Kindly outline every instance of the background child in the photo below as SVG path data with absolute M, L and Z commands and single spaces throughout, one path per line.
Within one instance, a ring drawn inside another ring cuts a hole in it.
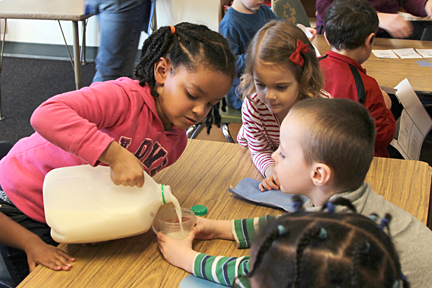
M 304 206 L 306 211 L 318 211 L 328 201 L 332 202 L 342 197 L 350 201 L 360 214 L 369 215 L 377 211 L 383 214 L 389 214 L 394 217 L 389 226 L 396 249 L 399 253 L 402 269 L 413 287 L 428 287 L 432 279 L 429 267 L 432 263 L 432 232 L 415 217 L 376 194 L 364 180 L 373 158 L 375 129 L 373 120 L 366 108 L 352 100 L 342 99 L 313 98 L 300 101 L 292 108 L 282 124 L 280 146 L 273 156 L 276 162 L 275 170 L 281 183 L 280 188 L 284 193 L 305 195 L 310 199 Z M 191 233 L 183 240 L 173 239 L 159 232 L 158 239 L 162 253 L 168 262 L 200 277 L 204 277 L 200 271 L 208 271 L 216 261 L 221 261 L 220 257 L 209 256 L 192 251 L 192 239 L 212 239 L 217 238 L 235 240 L 238 248 L 249 248 L 255 237 L 275 216 L 267 216 L 254 219 L 228 220 L 215 220 L 199 218 L 197 222 L 196 231 Z M 248 269 L 244 269 L 248 263 L 248 258 L 230 258 L 225 268 L 221 262 L 214 266 L 217 271 L 206 274 L 207 279 L 212 280 L 212 274 L 220 275 L 220 269 L 226 269 L 229 281 L 228 285 L 234 281 L 235 275 L 244 275 Z M 337 212 L 346 212 L 347 208 L 335 207 Z M 383 225 L 388 221 L 383 219 Z M 278 266 L 283 263 L 274 263 Z
M 214 105 L 223 98 L 231 86 L 235 73 L 234 56 L 230 51 L 226 39 L 218 33 L 210 30 L 205 26 L 186 23 L 181 23 L 175 26 L 161 27 L 146 40 L 143 46 L 141 59 L 135 70 L 138 82 L 126 77 L 113 81 L 95 83 L 89 87 L 59 95 L 50 99 L 37 108 L 31 118 L 31 122 L 36 131 L 32 136 L 20 140 L 0 162 L 0 184 L 4 192 L 0 204 L 4 203 L 12 206 L 7 216 L 20 215 L 18 223 L 40 236 L 46 242 L 56 244 L 51 238 L 45 221 L 42 192 L 44 176 L 52 169 L 61 167 L 88 164 L 95 166 L 102 163 L 110 166 L 112 181 L 118 185 L 142 187 L 144 181 L 143 170 L 152 175 L 175 162 L 183 152 L 187 143 L 185 129 L 203 119 Z M 20 250 L 10 259 L 15 263 L 26 263 L 26 254 Z M 11 273 L 19 273 L 18 279 L 23 279 L 28 273 L 28 266 L 22 267 L 17 266 Z M 6 247 L 10 252 L 14 248 Z
M 323 85 L 323 76 L 313 47 L 301 29 L 284 21 L 272 21 L 264 26 L 255 36 L 249 46 L 247 54 L 247 60 L 245 73 L 242 77 L 241 87 L 245 96 L 242 108 L 242 126 L 237 137 L 238 143 L 248 147 L 255 165 L 265 178 L 260 186 L 262 191 L 280 188 L 274 172 L 274 162 L 270 155 L 279 147 L 279 134 L 280 124 L 290 109 L 297 101 L 311 97 L 324 96 L 325 91 L 320 90 Z
M 326 56 L 320 58 L 320 63 L 325 79 L 325 89 L 335 98 L 347 98 L 361 103 L 368 109 L 375 121 L 377 132 L 375 142 L 375 156 L 390 157 L 387 148 L 394 136 L 396 128 L 395 119 L 391 111 L 391 100 L 387 93 L 381 90 L 376 80 L 366 74 L 366 70 L 361 66 L 370 56 L 373 44 L 378 27 L 378 19 L 376 11 L 370 3 L 364 0 L 337 0 L 328 8 L 325 20 L 326 30 L 325 35 L 328 42 L 331 47 L 331 51 L 327 51 Z
M 263 27 L 267 23 L 272 20 L 281 20 L 269 7 L 265 5 L 263 0 L 234 0 L 219 25 L 219 32 L 228 40 L 231 50 L 237 57 L 236 65 L 237 75 L 230 90 L 227 95 L 227 104 L 236 109 L 240 109 L 243 101 L 237 96 L 238 94 L 236 90 L 240 83 L 240 77 L 244 70 L 245 66 L 247 48 L 252 39 L 259 29 Z M 313 34 L 313 38 L 316 34 L 316 30 L 312 28 L 307 29 Z
M 432 16 L 432 0 L 411 0 L 407 1 L 391 0 L 368 0 L 373 6 L 378 13 L 380 30 L 378 32 L 378 37 L 406 38 L 420 40 L 425 25 L 423 24 L 429 25 L 422 21 L 408 21 L 397 12 L 401 11 L 405 11 L 415 16 L 421 17 Z M 333 0 L 316 0 L 317 22 L 317 28 L 320 34 L 324 33 L 324 28 L 327 29 L 324 24 L 324 19 L 328 8 L 333 2 Z

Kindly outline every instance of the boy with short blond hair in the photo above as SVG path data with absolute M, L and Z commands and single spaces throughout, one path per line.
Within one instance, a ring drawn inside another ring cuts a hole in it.
M 390 224 L 390 230 L 396 249 L 399 253 L 403 271 L 413 287 L 429 287 L 432 282 L 432 273 L 428 270 L 432 263 L 432 232 L 422 223 L 410 214 L 376 194 L 364 180 L 373 158 L 375 134 L 374 122 L 367 109 L 355 101 L 344 99 L 311 98 L 301 101 L 294 105 L 282 123 L 280 135 L 280 146 L 272 155 L 276 163 L 275 170 L 281 183 L 280 188 L 283 193 L 304 195 L 310 199 L 304 206 L 307 211 L 319 211 L 324 203 L 340 197 L 346 198 L 355 206 L 358 213 L 368 216 L 373 213 L 390 214 L 393 218 Z M 247 274 L 250 269 L 249 257 L 239 258 L 230 258 L 226 266 L 212 265 L 222 258 L 194 252 L 192 246 L 193 239 L 222 239 L 235 240 L 238 248 L 248 248 L 256 235 L 273 220 L 273 215 L 252 219 L 230 220 L 213 220 L 198 217 L 196 229 L 184 239 L 178 240 L 159 233 L 158 238 L 160 249 L 165 257 L 170 263 L 198 276 L 216 282 L 214 277 L 222 274 L 230 276 L 228 285 L 232 284 L 238 276 Z M 337 207 L 337 212 L 344 212 L 349 209 Z M 212 271 L 212 273 L 203 273 L 203 271 Z M 247 288 L 250 283 L 243 283 Z
M 375 79 L 367 75 L 365 69 L 361 66 L 371 55 L 372 47 L 378 28 L 378 16 L 372 5 L 365 0 L 335 0 L 326 12 L 325 23 L 326 30 L 325 37 L 331 47 L 331 51 L 327 51 L 326 56 L 320 58 L 320 65 L 325 78 L 325 89 L 335 98 L 347 98 L 361 103 L 368 109 L 375 121 L 377 132 L 375 143 L 375 156 L 390 157 L 387 148 L 394 137 L 396 126 L 394 117 L 391 111 L 391 101 L 387 93 L 383 92 Z

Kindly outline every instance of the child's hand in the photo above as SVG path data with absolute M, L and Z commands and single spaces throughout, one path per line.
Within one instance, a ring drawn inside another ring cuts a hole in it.
M 30 272 L 32 272 L 36 267 L 39 264 L 46 266 L 46 267 L 57 271 L 62 270 L 66 271 L 70 270 L 73 266 L 69 263 L 76 260 L 72 257 L 71 257 L 66 253 L 62 250 L 51 245 L 45 243 L 39 239 L 39 241 L 34 241 L 28 245 L 28 246 L 25 250 L 27 257 Z
M 391 109 L 392 103 L 390 96 L 383 90 L 381 88 L 381 90 L 385 104 L 388 109 Z
M 115 161 L 110 164 L 111 172 L 111 178 L 114 184 L 133 187 L 133 186 L 142 187 L 144 183 L 144 177 L 143 170 L 144 172 L 143 164 L 131 153 L 125 149 L 125 151 L 121 157 Z
M 280 182 L 278 179 L 276 174 L 274 170 L 274 166 L 270 166 L 266 169 L 265 173 L 266 177 L 259 185 L 259 188 L 261 191 L 262 192 L 270 190 L 278 190 L 280 186 Z
M 186 271 L 192 274 L 193 270 L 193 262 L 197 253 L 192 248 L 192 243 L 195 236 L 195 230 L 193 230 L 183 239 L 178 239 L 172 238 L 160 232 L 157 234 L 157 238 L 160 250 L 164 257 L 169 263 Z
M 199 217 L 198 216 L 195 228 L 196 233 L 195 234 L 195 239 L 207 240 L 219 238 L 220 239 L 235 240 L 231 230 L 231 221 L 227 220 L 215 220 Z
M 110 144 L 102 154 L 99 158 L 100 161 L 105 163 L 109 165 L 111 170 L 111 178 L 114 184 L 133 187 L 133 186 L 142 187 L 144 183 L 144 166 L 138 158 L 126 149 L 121 146 L 116 142 L 111 142 Z
M 306 27 L 306 28 L 312 35 L 311 39 L 310 37 L 309 40 L 311 43 L 315 38 L 317 34 L 317 30 L 313 28 L 309 27 Z

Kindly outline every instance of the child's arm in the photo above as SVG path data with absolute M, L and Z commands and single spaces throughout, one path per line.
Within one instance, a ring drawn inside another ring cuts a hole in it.
M 39 106 L 34 112 L 31 119 L 31 123 L 34 128 L 43 138 L 62 149 L 82 159 L 94 167 L 100 161 L 110 164 L 113 174 L 113 180 L 116 184 L 131 185 L 135 182 L 142 186 L 144 179 L 141 163 L 135 159 L 132 154 L 118 144 L 113 147 L 113 142 L 124 133 L 136 133 L 129 131 L 125 131 L 121 129 L 128 129 L 128 113 L 137 109 L 133 105 L 141 98 L 133 99 L 135 93 L 128 91 L 134 89 L 135 82 L 131 80 L 113 82 L 109 81 L 97 83 L 91 86 L 52 97 Z M 127 169 L 123 168 L 127 165 L 132 165 Z
M 109 145 L 105 151 L 101 155 L 98 160 L 105 163 L 109 165 L 111 170 L 111 178 L 114 184 L 118 185 L 142 187 L 144 183 L 144 177 L 143 173 L 144 169 L 142 162 L 130 152 L 121 146 L 116 142 L 112 141 Z
M 157 236 L 160 250 L 164 257 L 169 263 L 186 271 L 198 277 L 202 278 L 231 287 L 236 279 L 236 276 L 243 276 L 250 270 L 249 257 L 242 257 L 238 258 L 234 257 L 224 257 L 220 256 L 216 257 L 196 252 L 192 249 L 192 243 L 197 231 L 193 230 L 183 239 L 174 239 L 159 232 Z M 243 279 L 240 280 L 244 286 L 242 287 L 250 287 L 248 279 Z
M 376 129 L 377 133 L 376 135 L 375 144 L 376 150 L 379 149 L 385 148 L 389 145 L 393 138 L 395 133 L 396 127 L 396 122 L 391 110 L 387 108 L 384 97 L 383 92 L 377 83 L 375 82 L 369 85 L 370 89 L 367 89 L 366 94 L 364 106 L 368 109 L 371 115 L 375 120 Z
M 280 128 L 274 117 L 264 104 L 258 100 L 254 94 L 250 100 L 246 98 L 244 101 L 242 108 L 242 136 L 245 139 L 237 139 L 241 142 L 246 142 L 252 157 L 253 162 L 262 175 L 266 178 L 269 178 L 267 182 L 274 182 L 274 177 L 271 176 L 274 175 L 272 167 L 268 172 L 269 167 L 275 165 L 274 161 L 271 156 L 273 152 L 277 149 L 278 142 L 274 142 L 279 138 L 279 132 Z M 272 185 L 265 188 L 271 190 Z M 278 187 L 273 189 L 278 189 Z
M 39 263 L 54 270 L 69 270 L 73 266 L 69 263 L 76 260 L 65 253 L 65 252 L 51 245 L 49 245 L 44 242 L 35 234 L 20 225 L 2 213 L 0 213 L 0 225 L 3 231 L 0 234 L 0 242 L 6 245 L 22 250 L 26 252 L 30 273 Z
M 193 238 L 206 240 L 219 238 L 220 239 L 233 240 L 235 239 L 232 233 L 231 225 L 231 221 L 227 220 L 215 220 L 197 217 L 197 222 L 193 231 L 191 231 L 185 239 L 175 239 L 167 236 L 161 233 L 157 235 L 159 247 L 166 260 L 174 266 L 181 268 L 190 273 L 193 273 L 193 265 L 197 252 L 193 251 L 192 244 Z
M 238 27 L 234 26 L 229 23 L 221 22 L 219 29 L 219 33 L 227 39 L 230 49 L 237 58 L 236 63 L 236 70 L 239 76 L 244 70 L 246 57 L 247 43 L 243 43 L 243 42 L 239 34 Z
M 388 109 L 391 109 L 392 103 L 392 102 L 389 95 L 385 91 L 381 89 L 381 90 L 385 104 Z

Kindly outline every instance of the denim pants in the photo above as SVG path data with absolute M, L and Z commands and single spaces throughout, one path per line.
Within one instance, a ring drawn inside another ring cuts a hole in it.
M 92 14 L 97 14 L 101 37 L 96 60 L 96 73 L 92 82 L 112 80 L 122 77 L 133 77 L 135 63 L 141 31 L 147 32 L 154 8 L 154 2 L 150 0 L 87 0 L 86 5 L 86 12 Z

